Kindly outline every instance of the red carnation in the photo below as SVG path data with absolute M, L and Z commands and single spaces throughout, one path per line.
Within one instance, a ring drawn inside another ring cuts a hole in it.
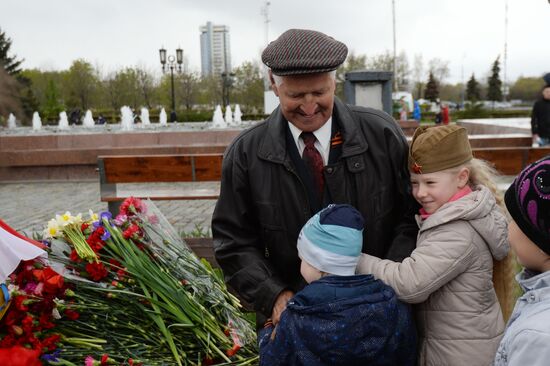
M 40 349 L 36 349 L 32 350 L 24 347 L 19 346 L 15 346 L 15 347 L 3 349 L 0 349 L 0 365 L 23 366 L 41 366 L 42 364 L 39 359 L 40 353 Z
M 79 313 L 75 311 L 70 309 L 66 309 L 64 312 L 64 314 L 68 319 L 72 320 L 76 320 L 78 319 L 80 315 Z
M 15 305 L 16 309 L 20 311 L 28 311 L 28 306 L 24 303 L 29 299 L 25 296 L 21 295 L 14 297 Z
M 140 231 L 139 227 L 135 224 L 131 224 L 130 227 L 123 232 L 123 237 L 126 239 L 128 239 L 134 236 L 134 234 L 138 233 Z
M 85 268 L 91 279 L 97 282 L 101 280 L 107 276 L 108 272 L 103 264 L 99 262 L 92 262 L 94 263 L 90 263 L 86 264 Z

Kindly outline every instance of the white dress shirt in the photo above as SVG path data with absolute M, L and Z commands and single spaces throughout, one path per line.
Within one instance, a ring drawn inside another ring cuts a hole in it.
M 332 129 L 332 116 L 322 127 L 312 133 L 316 136 L 315 147 L 320 153 L 323 160 L 323 165 L 326 166 L 328 162 L 329 155 L 330 149 L 330 144 Z M 290 130 L 299 152 L 301 157 L 305 148 L 305 142 L 299 137 L 303 131 L 299 129 L 292 123 L 288 122 Z

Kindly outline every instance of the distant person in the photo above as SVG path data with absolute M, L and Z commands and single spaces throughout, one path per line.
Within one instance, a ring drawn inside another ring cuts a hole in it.
M 533 144 L 537 144 L 540 146 L 545 146 L 550 145 L 550 84 L 546 84 L 542 90 L 542 97 L 534 103 L 531 116 L 531 125 L 533 141 Z
M 405 97 L 401 97 L 400 101 L 400 121 L 406 121 L 408 118 L 408 107 L 407 103 L 404 98 Z
M 419 127 L 414 134 L 409 151 L 409 167 L 411 172 L 412 194 L 422 207 L 417 217 L 419 228 L 417 247 L 410 256 L 399 263 L 362 253 L 358 265 L 358 273 L 371 274 L 393 288 L 400 300 L 408 303 L 419 304 L 415 309 L 419 336 L 419 365 L 488 365 L 492 362 L 504 330 L 504 319 L 493 284 L 493 260 L 503 260 L 508 255 L 507 219 L 497 202 L 501 200 L 500 194 L 492 178 L 492 171 L 488 164 L 473 157 L 466 129 L 455 125 Z
M 172 122 L 176 122 L 177 120 L 177 116 L 175 111 L 171 111 L 170 114 L 170 121 Z
M 505 193 L 505 203 L 512 219 L 509 225 L 509 236 L 510 244 L 517 257 L 517 261 L 523 266 L 523 270 L 515 278 L 524 292 L 517 301 L 514 310 L 496 354 L 494 366 L 544 366 L 550 364 L 550 209 L 550 155 L 540 160 L 528 166 L 518 175 Z
M 449 124 L 450 120 L 450 112 L 449 107 L 447 104 L 443 104 L 441 108 L 441 110 L 442 118 L 441 116 L 442 124 L 447 125 Z
M 400 302 L 391 288 L 371 275 L 355 275 L 356 265 L 362 250 L 364 221 L 362 215 L 349 204 L 330 205 L 312 217 L 303 227 L 297 241 L 298 254 L 301 259 L 301 274 L 309 284 L 290 300 L 276 327 L 270 322 L 259 332 L 260 366 L 371 365 L 414 365 L 416 361 L 416 335 L 409 306 Z
M 420 122 L 421 118 L 421 109 L 419 104 L 418 101 L 414 101 L 413 118 L 414 119 Z
M 102 116 L 104 115 L 99 115 L 98 119 L 98 123 L 99 125 L 103 125 L 106 124 L 106 119 Z

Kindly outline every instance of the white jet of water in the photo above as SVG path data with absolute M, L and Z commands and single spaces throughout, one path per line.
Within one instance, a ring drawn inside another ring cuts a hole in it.
M 149 112 L 147 108 L 141 108 L 141 111 L 140 118 L 143 125 L 150 125 Z
M 223 117 L 222 111 L 220 105 L 217 105 L 213 115 L 213 123 L 211 127 L 212 128 L 226 128 L 227 124 Z
M 95 126 L 95 122 L 92 116 L 92 114 L 91 110 L 87 110 L 83 121 L 83 126 L 85 127 L 92 128 Z
M 68 129 L 69 127 L 68 117 L 66 112 L 64 111 L 63 111 L 59 113 L 58 129 Z
M 42 122 L 38 112 L 35 111 L 33 114 L 32 122 L 33 130 L 41 130 L 42 126 Z
M 121 129 L 124 131 L 128 131 L 133 130 L 134 121 L 134 117 L 131 109 L 127 106 L 123 106 L 120 110 L 121 110 Z
M 16 118 L 11 112 L 8 117 L 7 124 L 9 129 L 15 129 L 16 127 Z
M 239 123 L 243 122 L 242 121 L 241 116 L 242 118 L 242 113 L 239 104 L 236 104 L 234 114 L 234 122 Z
M 233 120 L 231 106 L 229 105 L 227 105 L 225 112 L 225 122 L 229 125 L 233 125 Z
M 164 108 L 162 108 L 159 117 L 159 124 L 162 125 L 167 125 L 167 116 L 166 112 Z

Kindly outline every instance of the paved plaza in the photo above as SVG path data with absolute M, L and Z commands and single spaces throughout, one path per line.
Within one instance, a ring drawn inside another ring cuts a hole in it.
M 84 217 L 88 217 L 88 210 L 91 209 L 95 212 L 106 211 L 107 203 L 100 202 L 99 183 L 95 180 L 91 181 L 67 182 L 35 182 L 13 183 L 0 183 L 0 218 L 18 231 L 22 231 L 29 235 L 35 231 L 42 231 L 49 220 L 57 214 L 69 211 L 73 214 L 82 213 Z M 196 226 L 209 231 L 212 213 L 214 209 L 215 200 L 190 200 L 186 201 L 155 201 L 155 203 L 179 233 L 183 231 L 189 233 L 195 230 Z

